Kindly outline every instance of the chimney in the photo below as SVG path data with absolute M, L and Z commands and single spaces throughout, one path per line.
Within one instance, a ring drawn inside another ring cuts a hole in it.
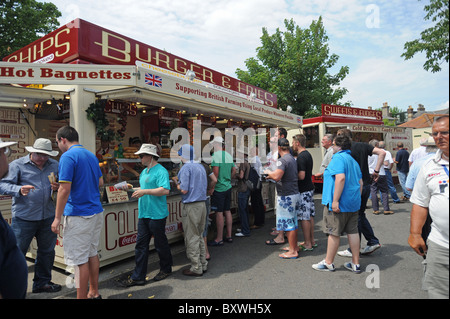
M 410 105 L 407 111 L 408 121 L 412 120 L 413 118 L 414 112 L 412 106 Z
M 385 102 L 383 103 L 382 112 L 382 116 L 383 118 L 387 118 L 391 116 L 390 115 L 389 106 L 387 102 Z
M 420 112 L 425 112 L 425 108 L 423 104 L 418 104 L 418 106 L 417 111 Z

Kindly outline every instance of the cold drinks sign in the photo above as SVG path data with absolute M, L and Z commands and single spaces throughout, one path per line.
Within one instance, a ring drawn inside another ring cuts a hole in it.
M 194 71 L 197 79 L 247 95 L 254 93 L 258 99 L 263 100 L 265 106 L 277 108 L 277 96 L 271 93 L 200 65 L 124 36 L 80 19 L 77 19 L 52 32 L 40 39 L 4 58 L 3 61 L 26 63 L 36 62 L 41 63 L 87 63 L 121 65 L 134 65 L 138 61 L 150 64 L 172 71 L 183 74 L 188 70 Z

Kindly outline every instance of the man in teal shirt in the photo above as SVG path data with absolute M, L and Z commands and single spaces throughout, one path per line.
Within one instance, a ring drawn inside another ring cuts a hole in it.
M 226 241 L 230 243 L 232 242 L 232 217 L 230 208 L 231 198 L 231 178 L 235 176 L 236 171 L 232 156 L 228 153 L 224 151 L 224 141 L 222 137 L 215 137 L 213 141 L 211 142 L 214 147 L 214 153 L 212 157 L 211 167 L 218 180 L 212 196 L 212 200 L 211 209 L 216 211 L 216 216 L 217 236 L 215 240 L 208 242 L 208 246 L 219 246 L 223 245 L 223 227 L 226 220 L 227 232 Z M 225 215 L 225 221 L 224 218 L 224 213 Z
M 170 188 L 169 176 L 167 170 L 161 165 L 157 163 L 159 157 L 156 146 L 151 144 L 142 144 L 141 148 L 135 154 L 140 156 L 142 163 L 145 167 L 141 174 L 139 179 L 141 188 L 135 191 L 131 197 L 139 199 L 138 205 L 139 211 L 138 231 L 135 249 L 135 256 L 136 266 L 134 271 L 130 278 L 121 283 L 128 287 L 138 285 L 144 285 L 146 282 L 149 248 L 150 241 L 153 235 L 155 248 L 158 253 L 160 260 L 160 272 L 153 278 L 156 282 L 165 279 L 172 271 L 173 262 L 169 244 L 165 231 L 166 220 L 169 213 L 168 211 L 166 197 L 169 194 Z

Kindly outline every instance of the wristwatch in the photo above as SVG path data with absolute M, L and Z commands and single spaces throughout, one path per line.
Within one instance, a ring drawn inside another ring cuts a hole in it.
M 374 172 L 378 174 L 379 172 L 380 171 L 374 170 Z

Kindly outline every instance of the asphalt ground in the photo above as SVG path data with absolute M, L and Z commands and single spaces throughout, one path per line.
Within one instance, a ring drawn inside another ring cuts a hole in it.
M 267 212 L 265 227 L 252 231 L 251 237 L 234 237 L 233 243 L 226 243 L 220 247 L 209 247 L 211 259 L 208 265 L 208 271 L 201 277 L 188 277 L 182 274 L 182 270 L 189 267 L 183 242 L 173 243 L 171 247 L 174 262 L 172 275 L 160 282 L 150 280 L 159 272 L 159 261 L 156 251 L 151 251 L 149 260 L 148 275 L 149 280 L 146 285 L 124 288 L 119 285 L 118 281 L 128 276 L 134 268 L 134 257 L 100 268 L 100 292 L 103 299 L 145 299 L 160 300 L 164 299 L 193 300 L 235 300 L 240 299 L 253 300 L 304 299 L 428 299 L 427 293 L 420 288 L 423 275 L 422 258 L 414 253 L 407 243 L 409 233 L 411 202 L 390 205 L 394 215 L 373 215 L 369 202 L 366 214 L 382 247 L 370 255 L 360 257 L 362 273 L 354 274 L 342 266 L 351 259 L 346 257 L 336 256 L 334 263 L 337 268 L 335 272 L 320 272 L 312 269 L 312 264 L 319 262 L 325 257 L 327 242 L 326 236 L 322 231 L 322 207 L 319 193 L 316 197 L 315 237 L 318 247 L 311 251 L 301 252 L 299 259 L 285 260 L 278 257 L 284 245 L 268 246 L 264 242 L 272 237 L 270 233 L 275 224 L 274 212 Z M 34 264 L 32 260 L 28 260 L 29 268 L 28 299 L 61 299 L 68 300 L 76 298 L 76 290 L 73 286 L 72 276 L 64 271 L 54 268 L 52 281 L 62 285 L 62 290 L 57 293 L 31 293 Z M 341 239 L 340 251 L 347 248 L 347 239 L 344 235 Z M 299 230 L 299 242 L 303 239 L 303 231 Z M 233 231 L 240 226 L 238 222 L 233 225 Z M 361 246 L 365 248 L 366 242 L 363 237 Z

